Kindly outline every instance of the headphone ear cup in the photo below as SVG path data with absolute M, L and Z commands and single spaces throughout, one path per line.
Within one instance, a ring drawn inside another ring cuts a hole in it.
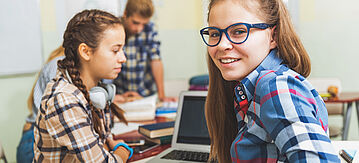
M 108 95 L 107 91 L 103 88 L 98 86 L 91 88 L 89 92 L 90 99 L 94 107 L 101 109 L 105 109 L 107 103 Z
M 116 94 L 116 86 L 113 84 L 106 84 L 105 87 L 107 91 L 108 95 L 108 96 L 107 100 L 111 102 L 112 103 Z

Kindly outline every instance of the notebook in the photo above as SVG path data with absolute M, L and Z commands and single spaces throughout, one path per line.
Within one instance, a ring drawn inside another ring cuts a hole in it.
M 170 148 L 159 154 L 149 161 L 153 163 L 170 162 L 207 162 L 209 154 L 210 148 L 210 140 L 206 123 L 205 114 L 205 102 L 207 94 L 207 91 L 183 91 L 180 95 L 174 129 L 171 146 Z

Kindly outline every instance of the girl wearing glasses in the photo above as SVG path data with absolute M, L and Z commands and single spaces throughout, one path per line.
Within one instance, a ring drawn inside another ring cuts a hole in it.
M 208 62 L 210 82 L 206 106 L 206 113 L 207 123 L 211 139 L 211 158 L 222 162 L 339 162 L 328 135 L 328 116 L 324 103 L 318 93 L 305 78 L 310 74 L 310 59 L 299 38 L 295 32 L 288 13 L 282 0 L 211 0 L 209 6 L 208 21 L 209 27 L 204 28 L 200 31 L 203 41 L 208 47 Z

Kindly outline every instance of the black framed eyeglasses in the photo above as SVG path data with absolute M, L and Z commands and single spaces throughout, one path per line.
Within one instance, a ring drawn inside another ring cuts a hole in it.
M 266 29 L 275 26 L 274 24 L 259 23 L 257 24 L 240 23 L 236 23 L 231 25 L 224 29 L 217 28 L 215 27 L 206 27 L 200 30 L 200 35 L 201 33 L 202 38 L 206 45 L 212 47 L 216 46 L 220 43 L 222 36 L 224 32 L 226 36 L 229 41 L 235 44 L 241 44 L 245 42 L 248 38 L 249 34 L 251 28 Z

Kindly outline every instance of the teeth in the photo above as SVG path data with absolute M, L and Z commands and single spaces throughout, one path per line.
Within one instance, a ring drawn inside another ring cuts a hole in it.
M 238 60 L 239 59 L 221 59 L 220 61 L 223 63 L 231 63 Z

